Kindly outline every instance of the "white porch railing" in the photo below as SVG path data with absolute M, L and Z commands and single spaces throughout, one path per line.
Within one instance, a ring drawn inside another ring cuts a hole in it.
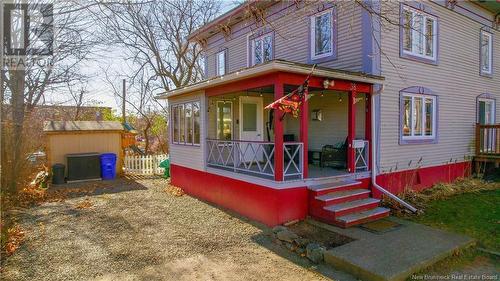
M 163 174 L 165 169 L 159 167 L 160 162 L 167 159 L 169 156 L 166 154 L 161 154 L 159 155 L 149 155 L 145 156 L 131 155 L 125 155 L 124 160 L 124 171 L 126 174 L 143 175 L 150 175 Z
M 274 179 L 275 171 L 274 161 L 275 153 L 275 144 L 272 142 L 252 141 L 207 139 L 207 166 L 219 168 L 239 173 L 243 173 L 266 177 Z M 287 142 L 283 144 L 283 175 L 285 179 L 288 177 L 299 178 L 303 178 L 303 143 L 297 142 Z
M 283 173 L 284 177 L 299 176 L 302 180 L 303 176 L 303 169 L 304 165 L 303 160 L 303 143 L 299 142 L 286 142 L 283 147 L 284 149 L 284 171 Z
M 207 157 L 207 165 L 209 166 L 222 168 L 234 171 L 235 172 L 240 172 L 268 176 L 274 176 L 274 165 L 273 161 L 274 157 L 274 142 L 272 142 L 228 140 L 223 140 L 207 139 L 207 148 L 208 152 Z

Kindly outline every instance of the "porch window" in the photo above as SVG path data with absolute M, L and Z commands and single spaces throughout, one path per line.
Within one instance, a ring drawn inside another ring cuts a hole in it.
M 233 117 L 232 110 L 232 101 L 218 101 L 217 104 L 217 135 L 218 139 L 223 140 L 232 140 L 232 121 Z
M 403 140 L 434 140 L 436 136 L 436 115 L 437 117 L 436 108 L 436 96 L 431 95 L 408 93 L 402 93 L 401 97 L 402 99 L 402 117 L 401 132 Z
M 273 50 L 272 33 L 267 34 L 257 38 L 253 39 L 251 45 L 252 61 L 252 65 L 255 65 L 267 62 L 272 60 L 273 54 Z
M 488 32 L 483 30 L 480 35 L 480 68 L 481 74 L 491 75 L 492 73 L 492 34 Z
M 402 12 L 402 39 L 402 51 L 403 57 L 409 57 L 436 62 L 437 46 L 437 18 L 421 11 L 407 6 L 403 5 Z
M 315 15 L 311 17 L 311 23 L 310 25 L 311 29 L 310 33 L 311 43 L 310 41 L 311 59 L 313 60 L 322 58 L 332 56 L 334 47 L 333 44 L 333 9 L 329 9 Z
M 477 101 L 477 114 L 478 114 L 477 118 L 477 122 L 482 125 L 490 125 L 495 123 L 495 101 L 493 98 L 480 96 Z
M 226 50 L 225 50 L 218 52 L 216 55 L 216 75 L 219 76 L 226 74 Z
M 172 137 L 172 143 L 176 144 L 195 145 L 200 145 L 200 104 L 199 100 L 194 102 L 189 102 L 181 104 L 174 105 L 171 107 L 171 111 Z

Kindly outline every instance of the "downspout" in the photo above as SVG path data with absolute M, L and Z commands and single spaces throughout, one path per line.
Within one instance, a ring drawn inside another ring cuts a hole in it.
M 414 213 L 417 212 L 417 209 L 408 203 L 403 200 L 382 187 L 376 183 L 377 169 L 376 163 L 377 139 L 375 127 L 376 126 L 375 111 L 376 113 L 375 106 L 375 95 L 379 95 L 381 91 L 377 91 L 377 93 L 373 93 L 371 99 L 371 110 L 372 108 L 371 125 L 372 147 L 371 151 L 372 161 L 372 166 L 371 179 L 373 187 L 387 196 L 392 199 L 396 201 Z

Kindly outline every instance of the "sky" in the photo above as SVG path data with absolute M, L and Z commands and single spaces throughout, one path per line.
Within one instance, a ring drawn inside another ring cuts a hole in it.
M 106 80 L 104 72 L 107 69 L 111 73 L 132 73 L 134 72 L 129 62 L 125 60 L 124 49 L 119 46 L 114 46 L 116 47 L 107 48 L 103 50 L 99 50 L 93 60 L 87 63 L 81 67 L 82 72 L 86 73 L 91 76 L 85 88 L 88 93 L 85 95 L 86 105 L 96 105 L 110 107 L 117 110 L 121 110 L 121 100 L 114 95 L 112 86 Z M 224 0 L 221 14 L 226 12 L 236 6 L 237 2 L 233 0 Z M 47 96 L 47 103 L 60 103 L 68 99 L 67 97 L 55 96 Z M 118 89 L 122 89 L 122 82 L 119 76 L 117 78 L 113 85 Z M 70 105 L 71 101 L 66 104 Z

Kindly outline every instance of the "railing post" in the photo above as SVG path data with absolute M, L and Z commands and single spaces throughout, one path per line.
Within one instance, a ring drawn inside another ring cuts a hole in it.
M 303 159 L 302 174 L 303 179 L 308 177 L 308 119 L 309 115 L 308 102 L 307 100 L 302 103 L 301 107 L 300 118 L 300 142 L 302 142 L 303 143 L 302 152 L 301 158 Z
M 274 165 L 274 169 L 275 173 L 274 177 L 276 181 L 283 181 L 284 152 L 283 139 L 283 123 L 281 119 L 283 112 L 275 109 L 274 118 L 274 142 L 275 146 Z M 284 84 L 280 81 L 279 76 L 275 82 L 274 87 L 274 99 L 276 100 L 283 97 L 284 91 Z
M 353 142 L 355 138 L 356 126 L 355 127 L 356 118 L 355 120 L 356 114 L 356 106 L 355 101 L 357 92 L 354 90 L 349 92 L 348 97 L 348 145 L 347 162 L 348 172 L 353 173 L 356 171 L 355 164 L 355 150 L 353 146 Z
M 476 155 L 477 157 L 480 153 L 480 142 L 481 144 L 480 137 L 480 124 L 478 123 L 476 123 L 476 131 L 475 148 Z

